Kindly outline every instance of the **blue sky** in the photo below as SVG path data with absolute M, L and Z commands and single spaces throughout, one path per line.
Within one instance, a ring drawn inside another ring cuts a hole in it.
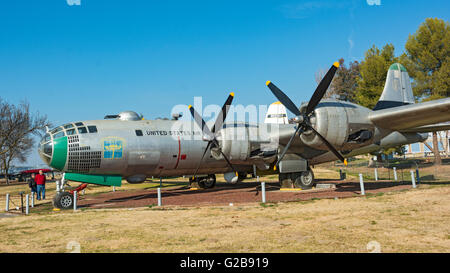
M 447 0 L 423 1 L 381 0 L 381 5 L 368 5 L 367 0 L 333 1 L 121 1 L 81 0 L 81 5 L 68 5 L 66 0 L 17 1 L 3 2 L 0 9 L 0 97 L 14 104 L 25 99 L 31 104 L 32 110 L 45 114 L 55 124 L 88 119 L 101 119 L 106 114 L 114 114 L 124 110 L 132 110 L 142 113 L 148 119 L 169 115 L 172 107 L 179 104 L 193 104 L 193 96 L 202 96 L 204 104 L 222 104 L 229 92 L 236 92 L 234 104 L 270 104 L 275 99 L 265 85 L 266 80 L 272 80 L 297 103 L 308 100 L 316 86 L 314 75 L 317 70 L 329 68 L 332 63 L 342 57 L 346 60 L 362 60 L 365 51 L 374 44 L 380 47 L 389 42 L 395 45 L 397 54 L 401 54 L 407 39 L 428 16 L 449 20 L 450 4 Z M 40 163 L 37 154 L 33 153 L 31 164 Z

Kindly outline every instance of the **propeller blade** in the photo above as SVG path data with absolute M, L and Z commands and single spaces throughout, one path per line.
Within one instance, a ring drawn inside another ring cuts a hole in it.
M 202 129 L 203 135 L 207 135 L 209 138 L 210 139 L 214 138 L 214 136 L 206 124 L 206 123 L 198 112 L 197 113 L 192 105 L 189 105 L 188 107 L 190 111 L 192 116 L 193 116 L 194 120 L 201 129 Z
M 319 133 L 311 126 L 310 125 L 306 125 L 309 126 L 307 127 L 313 130 L 315 134 L 317 134 L 326 145 L 329 149 L 337 158 L 343 162 L 345 161 L 344 157 L 335 149 L 331 143 L 330 143 Z
M 234 92 L 230 93 L 230 94 L 222 108 L 222 109 L 218 116 L 214 125 L 211 130 L 214 135 L 215 133 L 217 128 L 217 130 L 219 130 L 221 129 L 225 120 L 230 106 L 234 98 Z
M 210 146 L 212 141 L 208 141 L 208 143 L 199 162 L 193 176 L 194 179 L 198 171 L 204 157 Z
M 301 130 L 301 126 L 299 124 L 295 132 L 291 137 L 284 149 L 279 158 L 276 164 L 277 165 L 279 164 L 285 155 L 289 148 L 293 140 L 297 133 Z M 299 133 L 301 134 L 303 131 L 303 130 Z
M 268 87 L 281 103 L 290 111 L 295 115 L 298 116 L 302 115 L 301 114 L 298 107 L 293 103 L 287 95 L 282 92 L 279 88 L 269 81 L 267 81 L 266 84 Z
M 306 115 L 309 115 L 316 107 L 325 94 L 328 88 L 331 83 L 334 76 L 339 66 L 339 62 L 335 62 L 323 78 L 317 87 L 308 104 L 306 110 Z

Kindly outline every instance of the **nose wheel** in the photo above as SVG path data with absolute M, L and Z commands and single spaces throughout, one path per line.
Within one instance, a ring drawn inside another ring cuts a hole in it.
M 61 209 L 68 209 L 73 208 L 74 201 L 73 199 L 73 195 L 68 192 L 60 192 L 55 195 L 53 199 L 53 203 L 54 207 Z

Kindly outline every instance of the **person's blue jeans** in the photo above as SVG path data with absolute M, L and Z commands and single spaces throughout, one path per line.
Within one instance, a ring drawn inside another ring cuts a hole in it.
M 43 201 L 45 198 L 45 185 L 37 185 L 37 200 L 41 200 L 41 194 L 42 196 Z

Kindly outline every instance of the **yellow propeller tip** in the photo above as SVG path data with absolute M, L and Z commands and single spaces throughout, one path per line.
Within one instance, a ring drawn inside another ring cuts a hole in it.
M 266 83 L 267 87 L 271 82 L 272 81 L 267 81 Z
M 189 109 L 192 108 L 192 105 L 189 105 L 188 107 Z
M 344 159 L 344 165 L 347 166 L 348 164 L 347 159 Z
M 234 97 L 234 92 L 231 92 L 230 95 Z
M 339 68 L 340 65 L 339 62 L 336 62 L 332 65 L 335 66 L 337 68 Z

